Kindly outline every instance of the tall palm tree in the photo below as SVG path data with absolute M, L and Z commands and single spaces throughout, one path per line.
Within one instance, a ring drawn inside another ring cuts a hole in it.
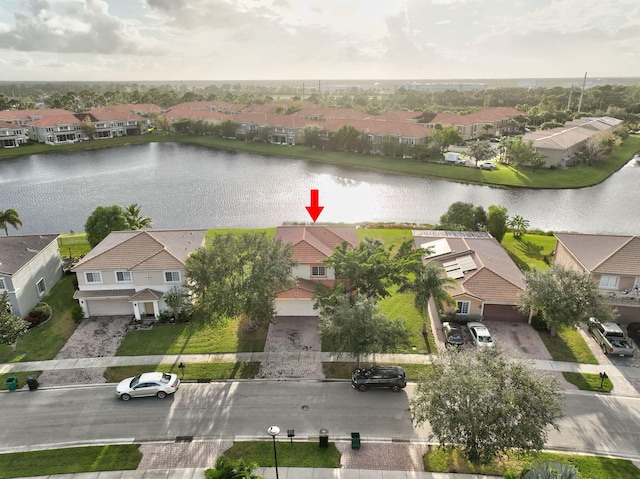
M 525 219 L 519 215 L 515 215 L 507 224 L 508 227 L 512 228 L 513 232 L 514 239 L 519 240 L 525 235 L 529 226 L 529 221 Z
M 427 309 L 430 298 L 433 298 L 437 305 L 444 303 L 450 305 L 456 305 L 448 290 L 454 287 L 456 280 L 446 275 L 445 271 L 439 267 L 434 263 L 430 263 L 423 268 L 416 276 L 415 280 L 400 290 L 410 290 L 415 292 L 415 305 L 423 314 L 426 319 L 428 316 Z
M 136 204 L 132 204 L 125 209 L 125 214 L 128 223 L 131 230 L 139 230 L 150 226 L 152 222 L 152 219 L 147 217 L 141 216 L 141 208 Z
M 8 236 L 8 225 L 12 226 L 17 229 L 24 224 L 21 220 L 17 211 L 13 209 L 8 209 L 4 211 L 0 211 L 0 228 L 4 229 L 7 236 Z

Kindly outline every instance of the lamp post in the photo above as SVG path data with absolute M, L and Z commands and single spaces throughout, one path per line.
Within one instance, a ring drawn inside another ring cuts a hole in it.
M 274 458 L 276 474 L 276 479 L 279 479 L 278 470 L 277 456 L 276 441 L 276 437 L 280 432 L 280 431 L 279 427 L 275 426 L 270 426 L 267 431 L 270 436 L 272 437 L 273 441 L 274 454 Z

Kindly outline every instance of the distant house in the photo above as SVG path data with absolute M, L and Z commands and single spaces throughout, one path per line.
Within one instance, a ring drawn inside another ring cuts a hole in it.
M 577 271 L 590 273 L 599 290 L 607 303 L 617 310 L 619 315 L 618 320 L 626 322 L 635 321 L 640 321 L 640 236 L 630 236 L 603 235 L 568 233 L 556 233 L 557 244 L 555 255 L 555 262 L 563 266 Z
M 85 317 L 127 315 L 140 319 L 146 316 L 158 317 L 161 312 L 168 309 L 162 297 L 174 286 L 180 286 L 185 280 L 185 261 L 197 249 L 204 246 L 206 230 L 139 230 L 112 232 L 73 267 L 72 271 L 77 274 L 78 288 L 74 295 L 82 308 Z
M 6 291 L 9 296 L 10 306 L 13 313 L 23 318 L 27 316 L 40 300 L 57 282 L 63 275 L 62 263 L 57 243 L 57 235 L 0 236 L 0 293 Z
M 317 316 L 318 312 L 313 309 L 314 302 L 313 298 L 316 284 L 321 283 L 331 287 L 335 281 L 335 270 L 327 267 L 324 262 L 332 253 L 334 248 L 345 241 L 351 246 L 355 246 L 358 242 L 356 230 L 353 226 L 281 226 L 276 229 L 275 238 L 292 245 L 293 251 L 293 258 L 299 263 L 294 269 L 293 274 L 297 279 L 297 285 L 289 290 L 278 292 L 275 302 L 276 316 Z
M 523 115 L 523 112 L 510 107 L 495 107 L 464 115 L 453 113 L 438 113 L 424 125 L 431 129 L 436 128 L 436 125 L 449 126 L 455 127 L 460 135 L 465 140 L 469 140 L 481 137 L 487 135 L 496 136 L 500 136 L 509 132 L 512 128 L 510 120 L 512 120 Z
M 0 148 L 12 148 L 20 146 L 28 141 L 27 128 L 23 126 L 0 121 Z
M 517 306 L 521 303 L 520 296 L 524 291 L 525 285 L 522 273 L 495 238 L 488 233 L 478 232 L 423 230 L 413 230 L 415 246 L 426 251 L 422 261 L 426 264 L 435 263 L 450 277 L 457 281 L 456 287 L 449 291 L 456 303 L 455 307 L 445 306 L 445 312 L 456 313 L 463 316 L 472 315 L 481 315 L 486 320 L 525 321 L 529 318 L 518 311 Z
M 27 124 L 30 139 L 51 145 L 69 144 L 88 139 L 82 128 L 81 123 L 77 115 L 70 112 L 65 112 L 60 114 L 46 115 L 39 119 L 31 121 Z

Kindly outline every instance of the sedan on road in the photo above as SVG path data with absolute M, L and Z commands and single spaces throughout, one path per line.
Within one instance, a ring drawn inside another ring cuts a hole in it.
M 469 322 L 467 325 L 471 336 L 472 342 L 478 347 L 493 347 L 494 343 L 491 335 L 489 331 L 486 326 L 481 323 L 477 322 Z
M 164 398 L 169 394 L 175 393 L 179 389 L 180 381 L 176 374 L 171 374 L 159 372 L 142 373 L 137 376 L 125 379 L 119 383 L 116 389 L 116 395 L 122 400 L 127 401 L 133 397 L 138 397 L 155 396 L 159 398 Z

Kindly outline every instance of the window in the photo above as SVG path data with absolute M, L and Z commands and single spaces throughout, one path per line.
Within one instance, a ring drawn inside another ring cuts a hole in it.
M 603 288 L 616 289 L 618 288 L 619 281 L 619 277 L 615 276 L 603 275 L 602 277 L 601 275 L 599 287 Z
M 458 314 L 467 315 L 469 314 L 470 302 L 466 301 L 457 301 L 457 308 L 456 313 Z
M 314 277 L 325 277 L 326 275 L 326 270 L 324 266 L 312 266 L 311 269 L 311 276 Z
M 87 284 L 88 283 L 102 283 L 101 274 L 100 272 L 85 272 L 85 276 Z
M 166 271 L 165 274 L 165 282 L 180 282 L 180 272 L 178 271 Z
M 0 278 L 0 290 L 7 290 L 4 278 Z
M 116 271 L 115 273 L 117 282 L 123 282 L 128 283 L 132 282 L 132 273 L 129 271 Z
M 37 286 L 38 292 L 40 296 L 44 295 L 46 291 L 46 287 L 44 277 L 37 282 Z

